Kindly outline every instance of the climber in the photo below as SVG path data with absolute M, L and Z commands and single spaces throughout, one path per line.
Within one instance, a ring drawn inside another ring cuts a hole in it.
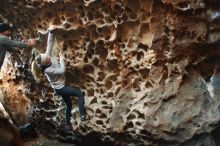
M 46 52 L 43 54 L 38 55 L 32 63 L 32 73 L 35 79 L 38 80 L 40 79 L 40 73 L 44 73 L 46 76 L 50 84 L 54 90 L 56 94 L 61 96 L 64 101 L 66 105 L 65 118 L 65 125 L 66 123 L 65 129 L 68 130 L 72 130 L 72 128 L 70 120 L 72 107 L 72 103 L 71 96 L 76 96 L 78 97 L 78 101 L 80 117 L 81 121 L 85 121 L 86 119 L 86 115 L 84 105 L 84 98 L 85 94 L 80 89 L 67 86 L 65 82 L 65 69 L 64 56 L 61 52 L 60 55 L 60 62 L 59 64 L 56 58 L 51 56 L 54 43 L 54 40 L 53 33 L 56 28 L 56 27 L 52 25 L 48 30 L 48 35 Z
M 19 49 L 17 48 L 21 48 L 34 47 L 32 46 L 36 45 L 36 39 L 29 39 L 29 40 L 25 42 L 21 42 L 9 39 L 11 38 L 8 37 L 10 37 L 12 33 L 12 29 L 8 24 L 4 23 L 0 23 L 0 69 L 3 64 L 6 53 L 6 51 L 10 52 L 15 50 L 16 51 Z

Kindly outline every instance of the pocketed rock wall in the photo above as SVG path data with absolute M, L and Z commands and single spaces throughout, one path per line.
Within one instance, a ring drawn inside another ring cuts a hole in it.
M 73 100 L 73 118 L 72 122 L 74 129 L 88 136 L 88 144 L 90 134 L 99 140 L 112 142 L 119 145 L 189 146 L 216 146 L 220 144 L 218 139 L 220 117 L 218 87 L 217 81 L 210 79 L 213 75 L 215 65 L 219 63 L 220 47 L 220 0 L 214 0 L 93 0 L 22 0 L 18 1 L 10 0 L 2 0 L 0 12 L 1 19 L 12 23 L 15 28 L 14 38 L 21 40 L 22 38 L 39 37 L 41 43 L 33 50 L 25 50 L 21 55 L 16 57 L 11 56 L 7 59 L 16 60 L 14 64 L 5 64 L 1 81 L 1 85 L 6 96 L 5 100 L 16 117 L 19 113 L 24 118 L 19 121 L 21 123 L 27 121 L 26 117 L 29 116 L 31 120 L 37 121 L 42 130 L 49 136 L 54 137 L 59 134 L 59 127 L 64 121 L 64 105 L 61 99 L 55 95 L 44 78 L 42 83 L 36 83 L 30 73 L 30 61 L 33 57 L 28 57 L 44 51 L 48 27 L 53 24 L 59 27 L 55 32 L 56 38 L 56 44 L 54 50 L 54 55 L 58 54 L 61 42 L 63 41 L 63 49 L 65 53 L 67 69 L 66 75 L 68 84 L 72 86 L 79 87 L 86 93 L 86 108 L 90 121 L 86 124 L 80 124 L 77 107 L 77 100 Z
M 0 144 L 3 146 L 23 146 L 23 142 L 20 138 L 18 131 L 18 130 L 15 126 L 11 119 L 7 109 L 6 110 L 5 105 L 4 103 L 2 94 L 0 89 Z

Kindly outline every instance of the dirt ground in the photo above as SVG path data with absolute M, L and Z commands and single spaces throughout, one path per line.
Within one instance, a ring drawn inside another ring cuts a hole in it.
M 25 144 L 25 146 L 76 146 L 73 144 L 61 143 L 61 142 L 54 140 L 46 138 L 42 136 L 39 136 L 38 138 L 32 141 L 27 141 Z

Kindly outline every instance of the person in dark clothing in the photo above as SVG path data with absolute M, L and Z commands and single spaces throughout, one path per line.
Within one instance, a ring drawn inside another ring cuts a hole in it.
M 23 48 L 32 47 L 35 45 L 36 45 L 36 39 L 30 39 L 26 42 L 21 42 L 13 40 L 12 40 L 9 38 L 12 33 L 12 29 L 8 24 L 4 23 L 0 23 L 0 69 L 3 64 L 5 56 L 7 51 L 10 52 L 15 51 L 19 48 Z
M 9 52 L 18 51 L 18 49 L 33 47 L 35 44 L 36 46 L 36 39 L 29 39 L 29 40 L 25 42 L 21 42 L 9 39 L 11 38 L 8 37 L 10 37 L 12 33 L 12 29 L 9 24 L 4 23 L 0 23 L 0 70 L 2 66 L 5 58 L 6 52 Z M 3 105 L 1 102 L 0 100 L 0 106 L 4 107 L 4 103 Z M 1 95 L 2 97 L 3 99 L 3 94 Z M 0 91 L 1 93 L 1 88 Z

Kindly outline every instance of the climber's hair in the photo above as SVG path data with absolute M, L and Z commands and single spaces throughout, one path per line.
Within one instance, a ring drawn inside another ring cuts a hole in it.
M 31 65 L 31 69 L 32 75 L 33 75 L 35 80 L 38 82 L 41 80 L 41 74 L 42 76 L 41 71 L 41 70 L 37 63 L 37 60 L 34 60 Z

